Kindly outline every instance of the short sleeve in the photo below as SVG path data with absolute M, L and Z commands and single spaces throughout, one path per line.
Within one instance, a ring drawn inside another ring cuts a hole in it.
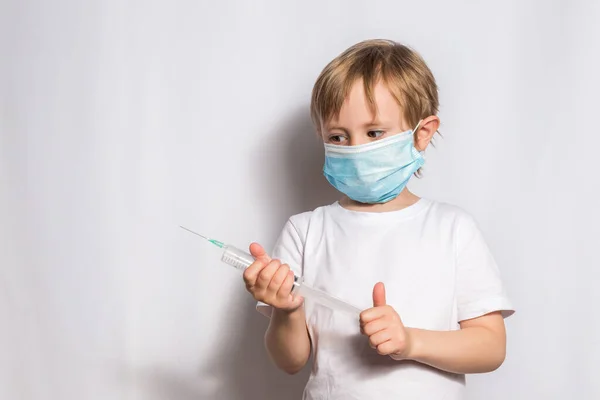
M 281 262 L 289 265 L 291 270 L 298 276 L 302 276 L 302 269 L 303 249 L 304 245 L 297 228 L 291 219 L 289 219 L 284 226 L 279 236 L 273 249 L 270 254 L 271 258 L 280 260 Z M 256 307 L 259 312 L 267 317 L 271 317 L 272 307 L 262 302 L 258 302 Z
M 471 216 L 466 215 L 461 218 L 457 228 L 456 255 L 456 282 L 457 312 L 458 322 L 482 316 L 492 312 L 500 311 L 505 319 L 513 314 L 514 310 L 504 288 L 500 272 L 477 224 Z

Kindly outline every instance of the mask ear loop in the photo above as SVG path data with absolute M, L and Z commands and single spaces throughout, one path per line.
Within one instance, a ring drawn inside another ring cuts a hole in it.
M 417 132 L 423 120 L 421 118 L 413 130 L 413 144 L 414 142 L 414 136 Z M 424 159 L 425 155 L 425 150 L 421 151 L 419 151 L 420 154 Z
M 419 128 L 422 121 L 423 121 L 422 119 L 420 120 L 419 121 L 413 130 L 413 134 L 415 134 Z

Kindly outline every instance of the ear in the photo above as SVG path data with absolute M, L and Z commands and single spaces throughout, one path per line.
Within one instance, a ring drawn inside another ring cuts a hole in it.
M 415 144 L 415 148 L 419 151 L 424 151 L 428 146 L 431 140 L 438 129 L 440 124 L 440 119 L 436 116 L 429 116 L 421 121 L 421 123 L 417 129 L 416 133 L 414 135 Z

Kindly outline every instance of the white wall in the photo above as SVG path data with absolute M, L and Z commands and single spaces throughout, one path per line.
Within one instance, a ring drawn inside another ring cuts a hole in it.
M 383 36 L 405 42 L 423 53 L 440 85 L 443 139 L 429 152 L 425 178 L 412 184 L 418 194 L 461 205 L 477 217 L 496 256 L 518 313 L 508 321 L 509 345 L 507 362 L 497 373 L 469 378 L 469 399 L 599 399 L 600 330 L 597 251 L 600 240 L 600 174 L 597 112 L 600 62 L 599 1 L 416 2 L 380 1 L 237 1 L 209 2 L 17 0 L 0 4 L 0 399 L 142 399 L 155 400 L 299 398 L 307 373 L 289 378 L 270 365 L 261 345 L 267 321 L 255 311 L 238 272 L 219 263 L 219 252 L 177 228 L 180 223 L 242 247 L 255 240 L 271 246 L 287 216 L 333 200 L 333 194 L 320 175 L 321 149 L 314 136 L 307 111 L 311 86 L 323 65 L 353 42 Z

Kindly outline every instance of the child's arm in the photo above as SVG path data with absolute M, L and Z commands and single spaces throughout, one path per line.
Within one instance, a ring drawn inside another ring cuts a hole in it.
M 465 374 L 490 372 L 500 367 L 505 358 L 506 340 L 504 321 L 501 313 L 494 313 L 460 323 L 461 329 L 457 331 L 431 331 L 412 328 L 406 328 L 407 336 L 411 347 L 406 357 L 446 371 Z
M 305 320 L 304 308 L 302 307 L 294 311 L 289 312 L 273 309 L 269 326 L 265 335 L 265 345 L 271 358 L 278 367 L 288 373 L 293 374 L 299 372 L 307 362 L 310 355 L 310 350 L 311 346 Z
M 271 260 L 262 247 L 257 244 L 252 244 L 250 250 L 256 261 L 244 271 L 244 279 L 247 289 L 254 297 L 258 301 L 271 305 L 273 309 L 269 326 L 265 335 L 265 345 L 270 356 L 278 367 L 288 373 L 293 374 L 301 370 L 309 359 L 311 346 L 306 324 L 302 298 L 298 297 L 294 298 L 291 294 L 294 279 L 294 275 L 286 264 L 282 264 L 277 260 Z
M 501 313 L 493 313 L 477 318 L 461 322 L 461 329 L 457 331 L 432 331 L 410 328 L 405 328 L 397 312 L 390 306 L 385 304 L 385 290 L 383 284 L 379 283 L 375 287 L 373 293 L 374 307 L 364 311 L 360 315 L 361 329 L 362 333 L 369 337 L 370 345 L 383 355 L 387 355 L 398 360 L 411 359 L 449 372 L 464 374 L 489 372 L 498 368 L 503 362 L 505 357 L 506 339 L 504 323 Z

